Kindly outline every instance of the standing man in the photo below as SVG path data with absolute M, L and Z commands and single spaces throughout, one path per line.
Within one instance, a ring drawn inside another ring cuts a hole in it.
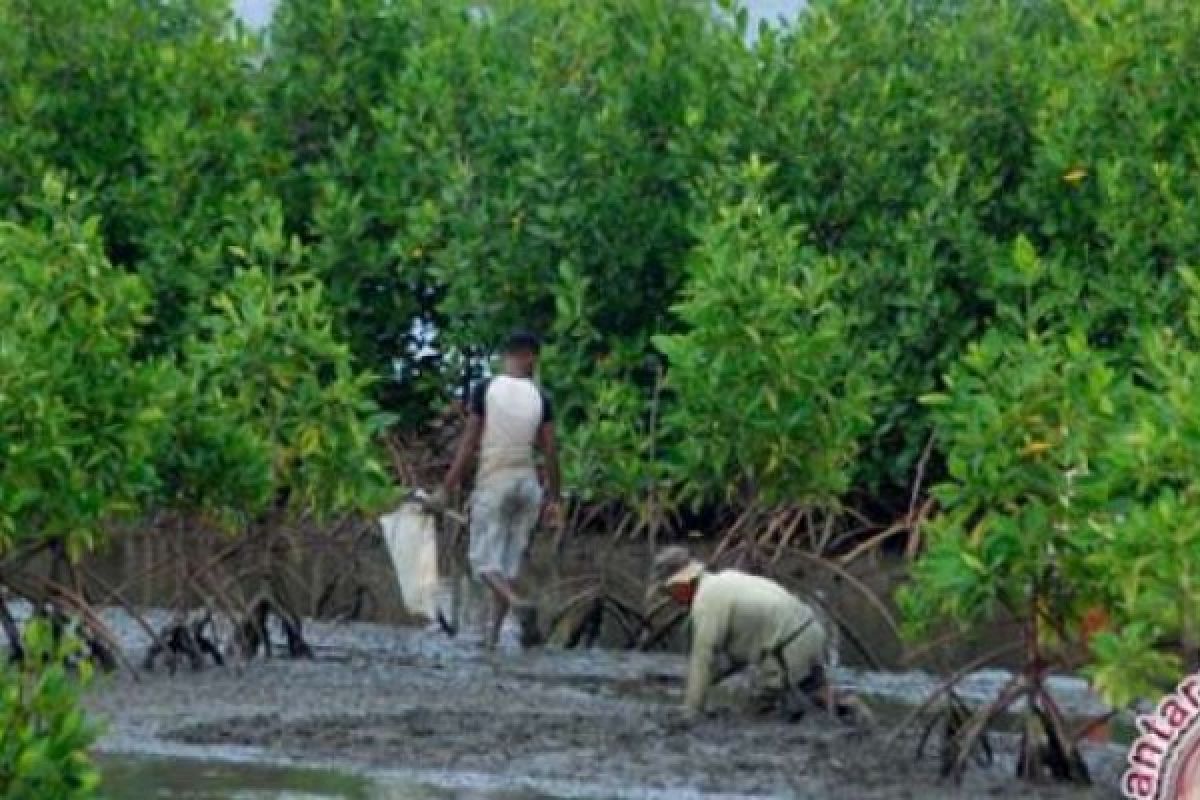
M 521 644 L 532 647 L 540 642 L 534 605 L 518 596 L 515 586 L 531 533 L 541 513 L 556 521 L 559 515 L 560 479 L 551 400 L 533 380 L 541 341 L 529 331 L 515 331 L 503 345 L 503 373 L 479 384 L 470 397 L 468 422 L 452 464 L 445 477 L 441 491 L 440 502 L 460 487 L 469 464 L 478 453 L 478 467 L 470 505 L 469 561 L 473 571 L 492 593 L 493 615 L 485 637 L 485 647 L 495 648 L 506 613 L 512 609 L 521 627 Z M 543 454 L 546 479 L 545 492 L 538 481 L 534 450 Z
M 869 713 L 857 698 L 835 698 L 827 673 L 834 653 L 825 624 L 812 608 L 770 579 L 730 569 L 711 574 L 681 546 L 665 547 L 656 557 L 653 569 L 656 586 L 666 592 L 676 603 L 690 609 L 693 631 L 685 701 L 686 716 L 694 719 L 703 713 L 708 689 L 718 680 L 715 676 L 717 660 L 722 656 L 736 669 L 748 666 L 756 667 L 760 699 L 774 706 L 781 706 L 789 716 L 796 714 L 795 700 L 805 697 L 818 707 L 831 708 L 843 715 L 852 713 L 869 717 Z

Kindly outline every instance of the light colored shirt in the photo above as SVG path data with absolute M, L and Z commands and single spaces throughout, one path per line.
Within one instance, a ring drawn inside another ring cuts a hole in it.
M 713 681 L 715 660 L 719 654 L 727 655 L 735 664 L 760 665 L 786 645 L 789 661 L 798 657 L 812 663 L 794 666 L 806 668 L 823 658 L 826 645 L 826 631 L 811 607 L 772 580 L 731 569 L 716 573 L 704 573 L 700 578 L 691 609 L 693 632 L 685 703 L 690 712 L 702 711 L 706 694 Z
M 539 428 L 547 418 L 548 404 L 542 392 L 532 380 L 499 374 L 482 387 L 476 410 L 484 417 L 476 485 L 482 485 L 506 473 L 535 470 L 534 446 Z

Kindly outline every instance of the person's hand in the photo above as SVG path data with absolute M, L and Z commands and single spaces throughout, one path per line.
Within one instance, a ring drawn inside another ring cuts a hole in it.
M 563 508 L 560 500 L 550 500 L 545 503 L 542 512 L 542 522 L 545 526 L 553 528 L 560 528 L 564 523 Z
M 428 511 L 435 513 L 444 513 L 448 507 L 448 492 L 444 486 L 438 486 L 428 495 L 423 504 Z

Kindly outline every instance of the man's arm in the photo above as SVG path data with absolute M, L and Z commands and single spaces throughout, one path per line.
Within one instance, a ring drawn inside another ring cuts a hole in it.
M 719 633 L 714 615 L 703 611 L 697 615 L 693 607 L 693 639 L 689 664 L 685 702 L 685 710 L 693 716 L 703 711 L 706 694 L 712 683 L 713 667 Z
M 558 503 L 560 498 L 561 482 L 554 423 L 550 420 L 542 424 L 538 430 L 536 443 L 538 448 L 543 453 L 546 478 L 547 499 L 549 503 Z
M 457 451 L 451 465 L 444 478 L 443 487 L 446 493 L 450 494 L 461 486 L 465 472 L 478 449 L 482 435 L 483 423 L 483 417 L 476 413 L 471 413 L 468 418 L 467 425 L 460 439 Z

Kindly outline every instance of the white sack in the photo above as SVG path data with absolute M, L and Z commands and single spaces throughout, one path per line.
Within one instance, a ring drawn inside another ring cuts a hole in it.
M 395 571 L 405 607 L 410 613 L 422 615 L 428 620 L 435 619 L 437 611 L 438 575 L 436 525 L 435 518 L 415 503 L 406 503 L 395 511 L 380 518 L 383 534 Z

